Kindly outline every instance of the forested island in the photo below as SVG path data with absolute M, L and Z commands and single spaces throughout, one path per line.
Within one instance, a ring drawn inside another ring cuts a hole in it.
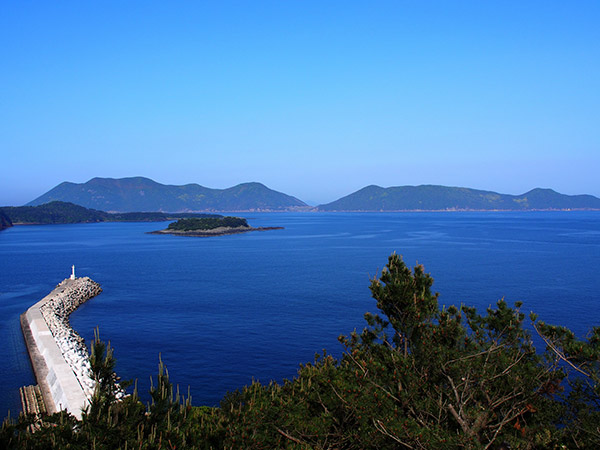
M 243 233 L 253 231 L 261 231 L 283 229 L 283 227 L 251 227 L 244 218 L 236 217 L 226 216 L 224 217 L 196 218 L 187 218 L 181 219 L 168 225 L 167 229 L 150 232 L 149 234 L 169 234 L 183 236 L 205 237 Z
M 70 202 L 54 201 L 37 206 L 5 207 L 0 208 L 0 225 L 6 221 L 12 225 L 67 224 L 82 223 L 115 222 L 155 222 L 171 220 L 182 218 L 212 218 L 223 217 L 217 214 L 197 213 L 180 213 L 146 212 L 111 213 L 84 207 Z
M 227 394 L 218 407 L 196 406 L 175 392 L 172 381 L 162 362 L 150 392 L 151 402 L 143 404 L 135 391 L 120 401 L 117 397 L 120 388 L 115 383 L 113 350 L 97 339 L 92 345 L 92 376 L 97 383 L 91 403 L 80 420 L 67 413 L 22 415 L 16 420 L 6 420 L 0 431 L 0 448 L 13 449 L 45 448 L 96 449 L 138 448 L 151 449 L 193 448 L 202 449 L 491 449 L 599 449 L 600 443 L 600 326 L 593 329 L 586 339 L 580 339 L 564 327 L 548 325 L 531 313 L 528 322 L 519 302 L 511 308 L 503 299 L 482 314 L 467 305 L 439 308 L 438 295 L 432 291 L 433 280 L 422 266 L 407 267 L 398 255 L 392 254 L 380 276 L 372 279 L 370 288 L 378 313 L 365 313 L 365 329 L 338 338 L 345 350 L 339 359 L 324 352 L 316 355 L 314 361 L 300 366 L 296 377 L 281 384 L 256 382 Z M 533 346 L 532 332 L 544 343 L 544 354 Z
M 262 231 L 282 229 L 282 227 L 251 227 L 244 218 L 235 217 L 204 213 L 179 213 L 145 212 L 111 213 L 88 208 L 68 202 L 55 201 L 37 206 L 7 207 L 0 208 L 0 230 L 16 225 L 67 224 L 108 222 L 158 222 L 172 220 L 178 220 L 168 225 L 167 229 L 154 231 L 148 234 L 171 234 L 175 235 L 204 237 L 243 233 L 253 231 Z

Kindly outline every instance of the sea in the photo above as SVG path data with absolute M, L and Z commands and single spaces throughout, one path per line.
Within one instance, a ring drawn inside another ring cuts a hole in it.
M 343 354 L 337 337 L 364 328 L 364 312 L 378 312 L 369 290 L 370 280 L 379 274 L 393 251 L 402 256 L 407 265 L 422 264 L 434 279 L 433 290 L 440 293 L 440 305 L 472 305 L 482 312 L 504 298 L 508 303 L 523 302 L 522 311 L 537 313 L 540 320 L 569 327 L 581 338 L 600 323 L 600 212 L 545 212 L 302 213 L 246 213 L 247 220 L 253 227 L 284 227 L 284 229 L 205 238 L 146 234 L 166 227 L 167 223 L 111 223 L 29 226 L 17 226 L 0 232 L 0 335 L 2 363 L 0 367 L 0 417 L 16 416 L 20 410 L 18 387 L 36 383 L 19 325 L 19 315 L 43 297 L 71 273 L 74 264 L 77 276 L 88 276 L 102 285 L 103 292 L 71 314 L 71 325 L 90 343 L 97 327 L 102 339 L 110 342 L 117 360 L 116 371 L 122 379 L 135 381 L 143 400 L 147 401 L 151 378 L 156 376 L 160 359 L 166 365 L 171 381 L 184 394 L 190 393 L 194 405 L 217 405 L 226 394 L 257 380 L 264 383 L 294 378 L 300 364 L 313 361 L 316 353 Z

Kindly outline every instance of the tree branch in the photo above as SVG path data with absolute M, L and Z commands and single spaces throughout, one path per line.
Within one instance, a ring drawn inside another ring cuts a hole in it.
M 375 420 L 374 418 L 373 422 L 375 426 L 376 429 L 394 440 L 402 445 L 411 449 L 412 449 L 416 448 L 401 440 L 396 436 L 387 431 L 383 424 L 380 420 Z
M 590 374 L 584 371 L 569 361 L 567 357 L 551 343 L 551 341 L 539 331 L 535 323 L 532 324 L 534 328 L 538 334 L 545 342 L 548 346 L 551 349 L 555 352 L 557 356 L 568 364 L 574 369 L 589 378 L 591 378 Z

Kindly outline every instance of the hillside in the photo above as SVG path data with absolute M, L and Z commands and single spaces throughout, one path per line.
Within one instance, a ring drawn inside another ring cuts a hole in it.
M 146 211 L 176 212 L 187 211 L 244 211 L 267 210 L 284 210 L 307 206 L 305 203 L 293 197 L 270 189 L 259 183 L 245 183 L 226 189 L 212 189 L 195 184 L 180 185 L 164 185 L 143 177 L 117 179 L 107 178 L 94 178 L 85 183 L 80 184 L 64 182 L 29 203 L 28 206 L 35 206 L 57 200 L 74 203 L 89 208 L 117 212 Z
M 89 223 L 106 221 L 108 214 L 104 212 L 85 208 L 81 206 L 70 203 L 55 201 L 44 205 L 34 206 L 12 207 L 4 207 L 0 209 L 14 224 L 41 224 L 74 223 Z
M 169 214 L 157 212 L 106 213 L 107 212 L 90 209 L 68 202 L 54 201 L 49 203 L 37 206 L 9 207 L 4 207 L 0 208 L 0 222 L 4 216 L 10 224 L 58 224 L 81 223 L 110 222 L 152 222 L 191 217 L 221 217 L 213 214 L 197 214 L 189 213 Z
M 550 189 L 534 189 L 524 194 L 516 196 L 466 188 L 431 185 L 391 187 L 387 188 L 371 185 L 331 203 L 317 206 L 317 210 L 322 211 L 401 211 L 420 210 L 424 211 L 451 210 L 541 210 L 594 209 L 600 209 L 600 199 L 590 195 L 579 195 L 571 196 L 558 193 Z
M 7 228 L 12 226 L 12 222 L 8 215 L 1 210 L 0 211 L 0 230 Z

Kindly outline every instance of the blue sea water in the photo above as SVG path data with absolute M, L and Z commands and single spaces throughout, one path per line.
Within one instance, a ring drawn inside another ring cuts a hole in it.
M 19 326 L 19 315 L 70 274 L 70 266 L 75 263 L 78 276 L 89 276 L 102 285 L 104 293 L 80 307 L 71 317 L 71 324 L 89 343 L 97 326 L 103 339 L 110 340 L 118 360 L 117 373 L 124 379 L 137 379 L 141 394 L 148 391 L 151 375 L 156 375 L 159 353 L 168 368 L 172 380 L 186 393 L 189 385 L 194 405 L 215 405 L 228 392 L 257 379 L 265 382 L 293 377 L 300 363 L 311 361 L 323 348 L 338 356 L 343 350 L 336 337 L 364 327 L 363 313 L 377 309 L 368 289 L 369 279 L 379 272 L 393 251 L 401 254 L 408 265 L 423 264 L 435 279 L 434 290 L 440 292 L 440 305 L 467 303 L 483 310 L 503 297 L 510 303 L 523 300 L 523 311 L 535 311 L 544 321 L 568 326 L 581 336 L 600 323 L 598 295 L 600 288 L 600 212 L 465 212 L 457 213 L 260 213 L 246 215 L 253 226 L 282 226 L 286 229 L 208 238 L 190 238 L 144 234 L 165 227 L 166 223 L 112 223 L 14 227 L 0 233 L 0 339 L 3 344 L 0 371 L 0 416 L 20 411 L 18 386 L 35 383 Z

